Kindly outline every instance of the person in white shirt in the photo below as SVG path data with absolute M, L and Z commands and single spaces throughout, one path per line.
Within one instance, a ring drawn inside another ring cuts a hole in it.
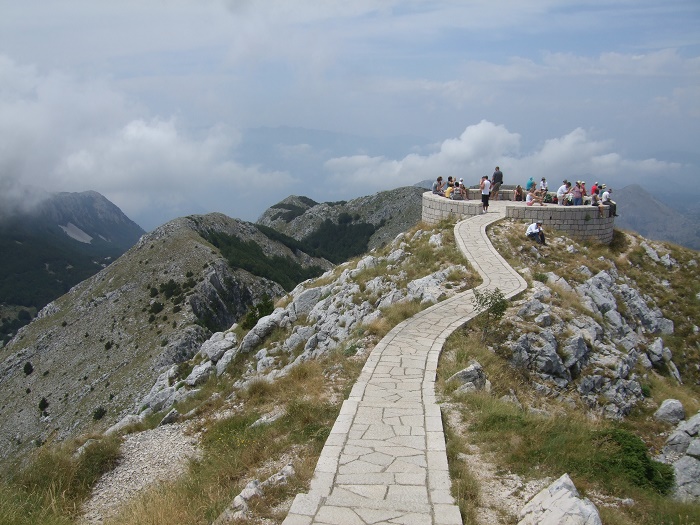
M 482 213 L 486 213 L 488 212 L 491 184 L 487 176 L 482 176 L 480 186 L 482 198 Z
M 616 217 L 619 215 L 616 212 L 616 203 L 611 200 L 610 194 L 612 193 L 612 189 L 608 189 L 605 184 L 602 184 L 601 187 L 603 191 L 601 198 L 602 204 L 610 207 L 610 215 Z
M 530 224 L 527 229 L 526 232 L 527 237 L 534 240 L 539 244 L 546 245 L 545 236 L 542 226 L 542 222 L 538 221 L 537 222 Z
M 558 205 L 565 205 L 566 196 L 569 192 L 570 188 L 570 183 L 564 179 L 562 186 L 558 188 L 557 193 Z
M 546 193 L 548 190 L 548 184 L 545 177 L 542 177 L 540 182 L 539 187 L 541 191 Z

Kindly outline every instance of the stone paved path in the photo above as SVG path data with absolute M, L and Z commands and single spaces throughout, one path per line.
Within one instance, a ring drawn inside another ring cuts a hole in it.
M 434 386 L 439 355 L 447 337 L 475 315 L 472 303 L 474 293 L 470 290 L 430 307 L 396 326 L 374 348 L 341 411 L 321 453 L 308 494 L 298 494 L 283 525 L 396 525 L 462 525 L 461 515 L 452 497 L 441 414 L 435 398 Z M 487 225 L 505 216 L 505 203 L 492 203 L 489 213 L 470 218 L 455 225 L 455 234 L 459 247 L 484 280 L 479 290 L 499 289 L 509 298 L 526 288 L 526 283 L 502 258 L 487 239 L 485 231 Z

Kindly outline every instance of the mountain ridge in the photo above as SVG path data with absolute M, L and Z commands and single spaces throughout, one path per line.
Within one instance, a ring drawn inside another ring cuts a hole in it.
M 115 205 L 96 191 L 77 193 L 64 192 L 45 195 L 25 209 L 21 206 L 6 212 L 0 221 L 0 250 L 4 256 L 0 259 L 0 299 L 2 324 L 2 342 L 6 342 L 15 331 L 32 316 L 27 311 L 37 311 L 81 281 L 94 274 L 133 246 L 145 232 Z M 25 314 L 19 319 L 22 310 Z

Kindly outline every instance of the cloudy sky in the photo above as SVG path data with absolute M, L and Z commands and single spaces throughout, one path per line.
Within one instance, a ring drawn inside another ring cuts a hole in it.
M 552 181 L 589 175 L 618 188 L 632 182 L 667 190 L 676 183 L 699 194 L 700 94 L 700 3 L 696 0 L 621 0 L 617 1 L 495 0 L 121 0 L 113 3 L 88 0 L 0 0 L 0 204 L 27 198 L 26 185 L 52 191 L 99 191 L 147 230 L 180 215 L 216 211 L 253 221 L 270 205 L 293 193 L 323 201 L 346 199 L 441 176 L 457 175 L 475 182 L 499 163 L 508 183 L 524 182 L 529 176 L 546 176 Z

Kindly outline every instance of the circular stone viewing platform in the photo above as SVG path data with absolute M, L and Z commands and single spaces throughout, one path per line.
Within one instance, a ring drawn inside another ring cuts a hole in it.
M 614 220 L 608 206 L 603 206 L 603 217 L 600 217 L 599 210 L 591 205 L 571 206 L 561 206 L 553 204 L 527 206 L 523 201 L 499 200 L 490 202 L 489 211 L 501 211 L 505 208 L 505 217 L 531 222 L 541 221 L 546 231 L 556 230 L 575 238 L 595 240 L 608 245 L 613 239 Z M 429 224 L 435 224 L 446 219 L 461 219 L 481 214 L 482 208 L 481 198 L 477 191 L 469 190 L 469 200 L 452 200 L 427 191 L 422 196 L 422 220 Z M 501 198 L 509 198 L 512 192 L 502 192 Z

